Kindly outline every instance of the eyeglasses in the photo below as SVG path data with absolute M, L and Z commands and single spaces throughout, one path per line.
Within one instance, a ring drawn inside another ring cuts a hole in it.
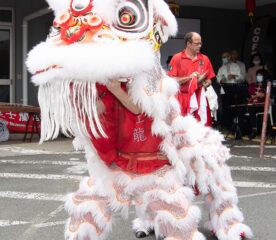
M 195 45 L 198 46 L 202 46 L 204 44 L 201 42 L 193 42 L 191 41 L 190 43 Z

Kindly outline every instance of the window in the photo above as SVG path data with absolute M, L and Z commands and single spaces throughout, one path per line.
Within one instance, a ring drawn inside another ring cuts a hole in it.
M 12 15 L 12 10 L 2 9 L 0 9 L 0 22 L 5 23 L 11 23 L 13 22 Z

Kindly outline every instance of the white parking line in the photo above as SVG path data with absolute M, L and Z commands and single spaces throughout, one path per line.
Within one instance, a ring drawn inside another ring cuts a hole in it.
M 231 157 L 235 158 L 246 159 L 252 159 L 252 157 L 241 155 L 237 155 L 231 154 Z
M 10 227 L 14 226 L 18 226 L 23 225 L 32 224 L 31 222 L 17 221 L 1 220 L 0 221 L 0 228 Z M 66 221 L 64 220 L 62 221 L 50 222 L 35 224 L 35 228 L 44 228 L 57 226 L 61 225 L 65 225 Z
M 230 169 L 236 171 L 246 171 L 261 172 L 276 172 L 276 168 L 270 167 L 256 167 L 240 166 L 231 166 Z
M 254 197 L 265 196 L 276 194 L 276 191 L 270 191 L 268 192 L 256 193 L 252 194 L 240 195 L 237 197 L 240 199 L 250 198 Z M 194 201 L 196 202 L 192 202 L 197 205 L 201 205 L 204 204 L 204 201 Z
M 30 222 L 18 221 L 1 220 L 0 220 L 0 228 L 3 227 L 1 228 L 5 227 L 16 226 L 30 224 Z
M 276 188 L 276 183 L 272 183 L 258 182 L 246 182 L 238 181 L 234 181 L 234 185 L 237 187 L 252 188 Z
M 77 161 L 81 159 L 78 158 L 69 158 L 70 161 Z
M 66 196 L 67 195 L 57 194 L 51 194 L 39 193 L 23 192 L 1 191 L 0 194 L 0 198 L 18 199 L 23 200 L 33 200 L 52 201 L 64 201 Z
M 80 180 L 84 177 L 83 176 L 73 175 L 63 175 L 45 174 L 31 174 L 13 173 L 0 173 L 0 178 L 11 178 L 28 179 L 38 179 L 55 180 Z
M 267 159 L 276 159 L 276 155 L 264 155 L 264 158 Z
M 80 175 L 87 173 L 88 171 L 87 167 L 85 166 L 87 165 L 80 165 L 76 166 L 73 166 L 66 169 L 66 173 L 73 174 L 82 174 Z
M 238 148 L 260 148 L 260 145 L 235 145 L 231 147 Z M 269 145 L 271 146 L 266 145 L 265 148 L 269 149 L 273 149 L 276 148 L 276 146 L 274 145 Z
M 276 191 L 270 191 L 268 192 L 258 193 L 243 195 L 239 196 L 239 200 L 240 199 L 255 197 L 264 196 L 276 194 Z
M 66 165 L 70 166 L 81 165 L 86 166 L 86 164 L 85 162 L 75 161 L 60 161 L 42 160 L 8 160 L 2 159 L 4 160 L 0 160 L 0 163 L 7 164 L 5 163 L 12 164 L 22 164 L 39 165 L 37 164 L 46 165 L 62 165 L 60 166 Z
M 61 225 L 65 225 L 66 221 L 58 221 L 56 222 L 50 222 L 38 224 L 35 224 L 35 227 L 38 228 L 43 228 L 56 226 Z
M 73 151 L 64 152 L 52 151 L 38 150 L 30 149 L 19 147 L 0 147 L 0 151 L 5 151 L 15 153 L 19 153 L 21 155 L 40 155 L 44 154 L 46 155 L 50 155 L 65 154 L 63 155 L 72 154 L 81 154 L 82 152 Z

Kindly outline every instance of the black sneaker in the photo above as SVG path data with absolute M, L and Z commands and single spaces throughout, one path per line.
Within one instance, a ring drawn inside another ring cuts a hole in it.
M 139 231 L 135 232 L 136 239 L 137 238 L 145 238 L 147 235 L 147 233 L 143 231 Z

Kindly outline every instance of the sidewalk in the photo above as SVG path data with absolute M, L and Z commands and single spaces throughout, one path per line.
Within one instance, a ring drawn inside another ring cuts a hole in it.
M 29 141 L 23 142 L 22 139 L 23 139 L 22 135 L 13 135 L 9 141 L 5 142 L 0 142 L 0 157 L 7 156 L 14 156 L 20 154 L 24 155 L 39 154 L 48 154 L 55 153 L 53 154 L 62 153 L 71 153 L 75 151 L 72 144 L 73 139 L 60 137 L 54 140 L 53 140 L 39 144 L 38 136 L 34 136 L 32 142 L 27 142 Z M 250 140 L 245 137 L 241 140 L 234 140 L 233 136 L 229 135 L 225 142 L 226 145 L 231 148 L 235 145 L 242 146 L 254 146 L 255 152 L 254 157 L 258 159 L 258 150 L 260 142 L 259 138 L 252 139 Z M 269 153 L 272 155 L 276 155 L 276 145 L 269 142 L 271 141 L 267 141 L 265 148 L 265 154 Z M 272 151 L 267 152 L 267 149 L 271 149 Z M 234 150 L 234 155 L 236 152 Z
M 26 155 L 39 154 L 48 154 L 59 153 L 74 152 L 74 149 L 72 143 L 72 139 L 66 138 L 58 138 L 58 139 L 40 144 L 39 145 L 38 139 L 35 139 L 31 142 L 22 142 L 22 140 L 11 140 L 7 142 L 1 142 L 0 145 L 0 155 L 1 157 L 8 156 L 18 156 L 18 154 Z

